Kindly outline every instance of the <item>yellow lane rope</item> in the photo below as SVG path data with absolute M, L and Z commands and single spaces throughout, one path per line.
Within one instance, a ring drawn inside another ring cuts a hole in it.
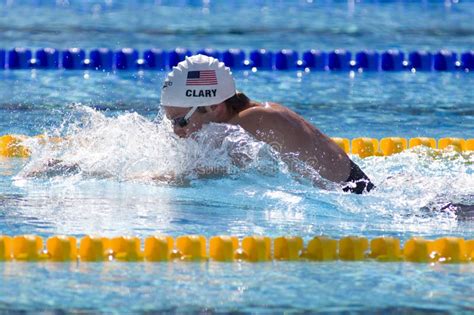
M 443 150 L 450 149 L 458 152 L 467 151 L 474 151 L 474 138 L 467 139 L 447 137 L 438 139 L 423 137 L 412 138 L 408 139 L 400 137 L 391 137 L 383 138 L 379 140 L 374 138 L 363 137 L 351 139 L 335 137 L 331 139 L 336 142 L 346 153 L 351 153 L 359 156 L 362 158 L 373 156 L 387 156 L 398 153 L 410 148 L 421 145 L 435 149 Z M 11 157 L 26 158 L 30 156 L 30 150 L 23 142 L 30 137 L 22 135 L 7 135 L 0 136 L 0 157 Z M 40 135 L 35 136 L 45 141 L 60 142 L 61 138 L 47 138 Z
M 79 241 L 73 236 L 53 236 L 47 239 L 45 248 L 42 237 L 31 235 L 21 235 L 19 236 L 0 236 L 0 261 L 29 261 L 33 262 L 48 261 L 64 262 L 79 261 L 147 261 L 151 262 L 168 261 L 206 261 L 233 262 L 237 261 L 260 262 L 277 260 L 288 261 L 333 261 L 337 260 L 348 261 L 412 262 L 429 263 L 467 263 L 474 262 L 474 240 L 452 237 L 447 237 L 431 240 L 415 237 L 407 240 L 402 248 L 399 239 L 391 237 L 380 237 L 370 240 L 364 237 L 350 236 L 337 240 L 322 236 L 315 237 L 305 244 L 301 237 L 287 236 L 272 238 L 264 236 L 250 236 L 240 239 L 233 236 L 214 236 L 208 240 L 202 235 L 185 235 L 174 238 L 169 236 L 150 236 L 143 240 L 143 251 L 141 241 L 138 237 L 124 236 L 110 238 L 95 236 L 85 236 Z

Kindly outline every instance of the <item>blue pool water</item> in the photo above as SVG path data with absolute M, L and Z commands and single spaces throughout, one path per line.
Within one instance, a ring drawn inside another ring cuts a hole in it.
M 315 188 L 288 171 L 270 148 L 246 135 L 241 129 L 212 124 L 200 133 L 197 141 L 178 139 L 171 134 L 169 124 L 161 120 L 158 105 L 164 72 L 149 72 L 19 71 L 0 71 L 0 134 L 16 133 L 32 136 L 42 133 L 69 138 L 69 143 L 43 146 L 33 139 L 27 142 L 32 151 L 31 159 L 0 159 L 0 234 L 74 235 L 98 234 L 106 236 L 166 234 L 176 236 L 185 234 L 220 235 L 300 235 L 307 241 L 317 234 L 338 238 L 352 234 L 366 237 L 395 236 L 404 241 L 413 236 L 432 238 L 448 235 L 474 239 L 474 223 L 439 209 L 449 201 L 474 205 L 474 154 L 450 152 L 439 153 L 420 148 L 389 157 L 353 158 L 379 187 L 371 194 L 360 196 L 344 194 L 337 187 Z M 0 312 L 42 311 L 51 313 L 76 312 L 136 313 L 151 312 L 334 312 L 387 313 L 414 312 L 425 313 L 472 312 L 474 303 L 474 264 L 447 265 L 359 262 L 303 263 L 122 263 L 0 263 Z M 63 6 L 41 1 L 34 4 L 0 4 L 0 43 L 7 48 L 23 45 L 32 48 L 50 46 L 61 48 L 76 46 L 84 48 L 131 46 L 140 49 L 158 46 L 163 48 L 186 47 L 294 49 L 373 48 L 472 50 L 474 4 L 390 3 L 349 5 L 345 3 L 259 2 L 256 10 L 247 5 L 180 3 L 168 6 L 136 1 L 128 5 L 112 2 L 90 1 Z M 417 136 L 473 138 L 474 102 L 472 95 L 473 73 L 357 73 L 251 72 L 239 71 L 235 73 L 238 88 L 257 101 L 277 101 L 290 107 L 330 136 L 355 137 Z M 81 165 L 82 172 L 70 175 L 45 176 L 44 162 L 52 157 Z M 192 170 L 199 166 L 216 166 L 227 170 L 229 175 L 197 179 Z M 249 165 L 241 170 L 231 163 L 229 152 L 245 155 Z M 178 183 L 164 183 L 153 179 L 172 171 L 183 179 Z M 280 14 L 288 3 L 287 17 Z M 33 11 L 31 18 L 17 18 Z M 128 18 L 128 11 L 139 12 Z M 184 18 L 175 19 L 177 11 Z
M 314 48 L 325 50 L 344 48 L 349 50 L 398 48 L 403 50 L 440 49 L 462 50 L 473 49 L 474 29 L 472 22 L 473 10 L 471 1 L 455 3 L 448 1 L 381 1 L 371 0 L 356 4 L 352 1 L 325 0 L 321 1 L 288 0 L 262 1 L 245 0 L 241 1 L 100 1 L 57 1 L 53 0 L 35 1 L 10 1 L 0 2 L 0 44 L 5 47 L 18 47 L 41 48 L 46 47 L 63 48 L 78 47 L 86 49 L 102 47 L 116 48 L 131 47 L 142 50 L 154 47 L 169 49 L 184 47 L 195 50 L 210 47 L 217 49 L 238 48 L 249 50 L 258 48 L 275 49 L 289 48 L 299 50 Z

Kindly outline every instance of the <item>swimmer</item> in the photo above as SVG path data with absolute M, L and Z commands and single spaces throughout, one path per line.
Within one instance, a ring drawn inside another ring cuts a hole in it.
M 348 156 L 338 145 L 299 115 L 282 105 L 268 102 L 260 103 L 250 100 L 244 93 L 236 91 L 234 80 L 229 69 L 221 62 L 214 58 L 202 55 L 194 55 L 179 63 L 168 75 L 163 84 L 161 98 L 161 105 L 164 109 L 166 117 L 172 122 L 175 134 L 181 137 L 188 137 L 210 122 L 238 125 L 258 140 L 268 143 L 284 157 L 296 157 L 318 172 L 320 176 L 330 181 L 341 184 L 343 191 L 359 194 L 369 191 L 375 187 L 368 177 Z

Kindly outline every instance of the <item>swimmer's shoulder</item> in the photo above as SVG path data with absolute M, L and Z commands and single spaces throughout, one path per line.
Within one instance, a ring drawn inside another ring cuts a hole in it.
M 264 103 L 255 103 L 250 107 L 240 112 L 231 119 L 228 123 L 239 125 L 248 131 L 259 129 L 267 129 L 268 127 L 272 127 L 279 126 L 285 119 L 285 107 L 276 103 L 272 103 L 266 102 Z
M 232 118 L 231 122 L 238 122 L 242 121 L 249 120 L 255 121 L 256 120 L 276 118 L 285 114 L 288 110 L 287 108 L 281 105 L 276 103 L 265 102 L 263 103 L 252 103 L 252 105 L 244 110 L 240 111 L 237 115 Z

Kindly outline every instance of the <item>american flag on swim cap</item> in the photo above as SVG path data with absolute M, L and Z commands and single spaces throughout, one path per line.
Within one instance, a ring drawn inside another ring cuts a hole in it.
M 217 81 L 216 72 L 215 70 L 201 70 L 197 71 L 189 71 L 187 75 L 186 84 L 187 86 L 200 85 L 217 85 Z

